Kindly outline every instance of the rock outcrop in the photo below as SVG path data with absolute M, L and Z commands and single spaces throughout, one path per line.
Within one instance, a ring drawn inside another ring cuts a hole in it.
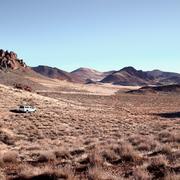
M 11 51 L 9 52 L 10 51 L 5 51 L 1 49 L 0 50 L 0 69 L 3 70 L 8 71 L 6 70 L 10 69 L 14 70 L 19 68 L 23 68 L 27 67 L 23 60 L 18 58 L 16 53 L 15 53 Z

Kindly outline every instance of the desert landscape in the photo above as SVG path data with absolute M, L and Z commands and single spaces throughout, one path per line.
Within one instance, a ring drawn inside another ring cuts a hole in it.
M 0 161 L 0 180 L 180 180 L 180 47 L 180 0 L 49 0 L 16 0 L 0 1 L 0 15 L 1 19 L 0 30 Z
M 53 82 L 47 80 L 46 82 L 39 79 L 39 83 L 48 87 L 48 90 L 38 90 L 35 92 L 30 92 L 3 85 L 0 86 L 0 147 L 1 157 L 0 161 L 1 173 L 1 179 L 19 180 L 62 179 L 118 180 L 125 179 L 165 179 L 169 180 L 180 179 L 180 114 L 179 110 L 180 102 L 180 94 L 175 92 L 173 93 L 151 93 L 143 94 L 125 93 L 129 90 L 138 89 L 138 87 L 128 87 L 124 88 L 120 86 L 106 85 L 89 85 L 75 84 L 63 81 L 59 84 L 57 80 Z M 10 111 L 19 105 L 24 103 L 31 104 L 37 108 L 37 112 L 31 114 L 15 113 Z
M 180 105 L 180 86 L 177 84 L 168 85 L 170 77 L 177 75 L 177 80 L 180 74 L 153 71 L 149 72 L 138 71 L 131 67 L 125 68 L 117 72 L 101 73 L 85 68 L 75 71 L 75 77 L 71 74 L 51 67 L 41 66 L 39 73 L 26 65 L 23 60 L 19 60 L 15 53 L 1 50 L 0 57 L 0 73 L 1 77 L 0 84 L 0 173 L 0 179 L 5 180 L 73 180 L 77 179 L 88 180 L 115 180 L 128 179 L 147 180 L 154 179 L 177 180 L 180 178 L 180 113 L 179 109 Z M 31 105 L 38 110 L 32 113 L 21 113 L 16 110 L 21 105 Z M 113 81 L 116 75 L 115 82 L 123 83 L 127 81 L 126 86 L 118 85 L 108 82 L 104 83 L 99 80 L 100 76 L 104 78 L 103 74 L 108 76 Z M 153 86 L 142 86 L 140 85 L 149 82 L 154 82 Z M 93 81 L 85 81 L 90 78 L 93 77 Z M 166 85 L 157 85 L 166 81 Z M 84 78 L 78 82 L 80 77 Z

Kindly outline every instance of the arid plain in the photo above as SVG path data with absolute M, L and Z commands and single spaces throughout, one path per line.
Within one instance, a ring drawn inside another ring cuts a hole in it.
M 45 80 L 37 83 L 39 83 L 46 87 L 35 92 L 28 92 L 1 85 L 0 90 L 0 150 L 1 154 L 0 159 L 0 179 L 21 180 L 38 180 L 42 179 L 47 180 L 66 179 L 70 180 L 75 179 L 106 180 L 136 179 L 139 180 L 158 179 L 175 180 L 180 178 L 180 94 L 176 93 L 158 93 L 136 94 L 125 93 L 133 87 L 126 87 L 107 85 L 83 85 L 54 80 L 46 81 Z M 37 112 L 29 114 L 15 113 L 10 111 L 22 103 L 35 105 Z

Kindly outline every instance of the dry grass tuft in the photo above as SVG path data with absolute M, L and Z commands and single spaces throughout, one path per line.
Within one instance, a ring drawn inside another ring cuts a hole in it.
M 6 180 L 5 174 L 1 171 L 0 172 L 0 180 Z
M 136 180 L 151 180 L 152 177 L 146 169 L 145 170 L 143 166 L 141 166 L 136 168 L 135 168 L 133 172 L 133 178 Z
M 158 179 L 160 178 L 164 178 L 166 173 L 168 172 L 167 166 L 168 162 L 165 156 L 161 155 L 158 156 L 151 159 L 151 163 L 147 168 L 148 171 L 152 174 L 153 174 L 154 178 Z
M 130 161 L 138 163 L 142 160 L 141 154 L 140 156 L 139 152 L 135 151 L 132 145 L 127 142 L 124 141 L 120 143 L 114 150 L 122 159 L 122 161 Z
M 129 138 L 128 139 L 130 143 L 134 146 L 138 146 L 137 147 L 136 149 L 140 151 L 151 151 L 155 149 L 157 145 L 157 143 L 154 139 L 153 137 L 149 136 L 144 136 L 146 137 L 139 135 L 134 135 Z
M 168 165 L 168 161 L 166 157 L 167 156 L 161 155 L 158 156 L 151 159 L 151 165 L 154 166 L 167 166 Z
M 88 179 L 91 180 L 120 180 L 122 179 L 118 177 L 113 175 L 110 173 L 104 170 L 100 167 L 94 166 L 96 167 L 94 167 L 90 169 L 89 170 L 88 175 Z
M 56 150 L 55 149 L 54 153 L 57 159 L 69 159 L 71 156 L 69 151 L 67 151 L 69 150 L 64 148 L 60 148 Z
M 19 166 L 19 171 L 18 178 L 22 180 L 40 179 L 56 180 L 60 179 L 69 180 L 76 180 L 76 178 L 73 171 L 69 167 L 65 167 L 58 169 L 55 168 L 51 166 L 45 165 L 47 166 L 40 167 L 36 167 L 30 166 L 26 164 L 27 165 Z
M 6 144 L 9 145 L 13 145 L 15 142 L 15 137 L 13 133 L 9 130 L 4 128 L 1 128 L 0 131 L 0 141 L 1 141 Z
M 40 163 L 44 162 L 53 161 L 57 158 L 56 157 L 53 151 L 43 151 L 39 152 L 36 156 L 37 156 L 36 159 L 37 162 L 42 162 Z
M 176 173 L 170 172 L 172 173 L 167 173 L 167 174 L 164 179 L 165 180 L 179 180 L 180 179 L 180 175 L 174 174 Z
M 18 154 L 17 152 L 13 151 L 6 151 L 8 152 L 4 152 L 2 155 L 2 159 L 4 163 L 16 163 L 17 162 Z
M 167 142 L 175 142 L 180 143 L 180 133 L 178 131 L 170 132 L 166 130 L 165 130 L 159 133 L 159 140 L 166 143 Z
M 100 152 L 96 149 L 95 149 L 92 151 L 91 152 L 89 155 L 89 160 L 90 164 L 92 167 L 97 166 L 102 166 L 103 164 L 103 158 Z

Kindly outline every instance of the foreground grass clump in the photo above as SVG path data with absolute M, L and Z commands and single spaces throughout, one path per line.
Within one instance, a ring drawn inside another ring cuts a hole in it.
M 111 173 L 104 170 L 100 167 L 94 166 L 96 167 L 94 167 L 90 169 L 89 170 L 88 175 L 88 179 L 91 180 L 122 180 L 121 178 L 111 174 Z
M 16 178 L 12 178 L 12 180 L 60 180 L 58 179 L 67 180 L 76 180 L 76 178 L 73 171 L 68 167 L 66 167 L 58 169 L 51 166 L 46 166 L 48 165 L 41 167 L 35 167 L 27 165 L 22 165 L 24 166 L 19 166 L 19 170 L 18 168 L 19 173 Z
M 144 168 L 146 167 L 141 166 L 136 168 L 135 168 L 133 172 L 133 175 L 134 179 L 141 180 L 151 180 L 152 178 L 151 174 Z

